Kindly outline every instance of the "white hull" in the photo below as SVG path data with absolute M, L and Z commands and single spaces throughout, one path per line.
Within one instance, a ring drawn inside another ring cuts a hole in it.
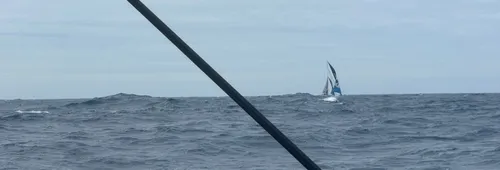
M 337 102 L 338 101 L 337 97 L 333 96 L 328 97 L 321 100 L 325 101 L 332 102 Z

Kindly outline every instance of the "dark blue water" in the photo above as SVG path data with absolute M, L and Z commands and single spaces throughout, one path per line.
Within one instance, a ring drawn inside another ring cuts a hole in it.
M 305 169 L 289 153 L 229 98 L 165 98 L 123 94 L 99 98 L 72 100 L 0 100 L 0 169 L 128 169 L 132 170 L 147 169 Z M 248 97 L 250 101 L 307 154 L 324 169 L 426 169 L 491 170 L 500 168 L 500 94 L 451 94 L 342 96 L 339 103 L 322 101 L 324 97 L 305 94 L 294 94 L 268 97 Z

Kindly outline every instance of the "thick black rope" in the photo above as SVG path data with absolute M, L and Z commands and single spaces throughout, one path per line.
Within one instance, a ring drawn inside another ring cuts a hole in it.
M 223 78 L 207 63 L 193 50 L 179 37 L 150 10 L 139 0 L 127 0 L 133 6 L 147 19 L 165 36 L 210 78 L 228 95 L 272 136 L 276 140 L 291 154 L 306 168 L 309 170 L 315 170 L 320 169 L 315 163 L 281 132 L 263 115 Z

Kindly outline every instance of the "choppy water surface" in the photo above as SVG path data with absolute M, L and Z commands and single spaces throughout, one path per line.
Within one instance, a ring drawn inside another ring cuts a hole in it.
M 110 96 L 91 99 L 67 100 L 0 100 L 0 169 L 7 169 L 197 169 L 305 169 L 249 116 L 229 98 L 165 98 L 126 94 L 118 94 Z M 342 96 L 339 103 L 324 101 L 324 97 L 305 94 L 265 97 L 248 97 L 250 101 L 307 154 L 324 169 L 430 169 L 491 170 L 500 168 L 500 94 L 457 94 Z

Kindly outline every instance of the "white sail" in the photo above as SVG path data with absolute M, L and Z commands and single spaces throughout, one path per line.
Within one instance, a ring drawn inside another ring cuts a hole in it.
M 335 96 L 335 94 L 343 95 L 340 87 L 338 78 L 335 70 L 331 64 L 327 61 L 327 66 L 328 72 L 331 73 L 327 75 L 327 81 L 324 87 L 323 91 L 323 95 L 330 95 L 328 94 Z M 332 82 L 332 80 L 330 77 L 331 75 L 334 80 L 334 82 Z M 331 87 L 331 89 L 328 88 Z

